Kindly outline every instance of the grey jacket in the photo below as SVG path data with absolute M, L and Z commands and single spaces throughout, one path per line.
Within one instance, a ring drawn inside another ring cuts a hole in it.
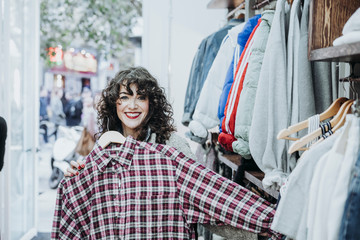
M 277 135 L 280 130 L 288 127 L 288 114 L 287 72 L 286 63 L 287 59 L 286 48 L 287 20 L 290 8 L 286 0 L 278 0 L 276 4 L 276 8 L 269 36 L 258 83 L 252 119 L 249 136 L 249 145 L 252 156 L 259 168 L 266 174 L 262 182 L 265 188 L 272 188 L 277 189 L 280 187 L 290 171 L 290 166 L 295 164 L 288 161 L 287 148 L 285 140 L 277 140 Z

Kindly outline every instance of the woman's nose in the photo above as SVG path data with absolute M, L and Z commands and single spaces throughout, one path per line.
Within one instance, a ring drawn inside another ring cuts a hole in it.
M 137 106 L 137 104 L 136 99 L 131 99 L 130 102 L 129 107 L 132 108 L 136 108 Z

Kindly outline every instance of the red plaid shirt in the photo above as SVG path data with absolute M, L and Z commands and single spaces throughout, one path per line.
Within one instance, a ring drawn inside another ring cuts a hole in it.
M 136 141 L 129 136 L 123 145 L 111 144 L 104 150 L 98 144 L 86 158 L 86 168 L 76 177 L 64 179 L 58 187 L 56 204 L 51 239 L 187 239 L 194 239 L 194 234 L 189 224 L 196 223 L 216 224 L 225 223 L 246 230 L 257 233 L 264 232 L 270 232 L 270 227 L 275 211 L 271 204 L 250 191 L 212 171 L 169 146 Z

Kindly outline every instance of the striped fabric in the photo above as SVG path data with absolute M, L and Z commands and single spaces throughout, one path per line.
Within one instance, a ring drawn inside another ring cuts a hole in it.
M 219 134 L 218 140 L 221 145 L 225 148 L 225 150 L 233 152 L 232 143 L 236 140 L 234 136 L 235 124 L 236 113 L 238 104 L 243 86 L 243 84 L 245 77 L 250 57 L 252 50 L 254 39 L 253 37 L 257 29 L 261 22 L 261 18 L 259 18 L 257 24 L 254 28 L 248 40 L 239 60 L 235 74 L 234 82 L 232 84 L 227 101 L 224 112 L 224 117 L 222 123 L 222 133 Z
M 248 65 L 248 61 L 251 54 L 253 42 L 254 42 L 253 36 L 261 22 L 261 17 L 258 22 L 250 36 L 244 50 L 238 63 L 237 68 L 235 74 L 234 82 L 230 90 L 228 102 L 225 108 L 225 117 L 223 125 L 223 131 L 229 134 L 234 135 L 235 115 L 239 98 L 242 88 L 243 81 L 245 77 L 246 71 Z
M 78 176 L 64 179 L 59 186 L 57 196 L 51 239 L 194 239 L 195 235 L 189 224 L 196 223 L 219 224 L 224 223 L 256 233 L 265 232 L 271 234 L 274 239 L 282 237 L 269 229 L 275 213 L 273 205 L 246 189 L 206 168 L 170 146 L 136 141 L 130 135 L 123 145 L 111 144 L 104 150 L 98 144 L 86 158 L 86 167 Z

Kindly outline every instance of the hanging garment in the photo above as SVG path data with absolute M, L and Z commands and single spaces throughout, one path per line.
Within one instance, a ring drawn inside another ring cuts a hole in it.
M 219 134 L 218 140 L 221 145 L 228 151 L 233 151 L 232 146 L 232 142 L 235 140 L 234 135 L 235 119 L 236 111 L 243 86 L 244 79 L 246 74 L 250 56 L 252 51 L 254 40 L 254 35 L 257 29 L 261 22 L 261 18 L 259 18 L 258 22 L 250 36 L 243 52 L 239 60 L 235 74 L 235 78 L 230 90 L 224 112 L 225 116 L 222 123 L 222 133 Z
M 314 178 L 311 183 L 309 197 L 309 206 L 307 222 L 307 239 L 311 240 L 322 239 L 337 240 L 338 238 L 340 223 L 347 195 L 351 169 L 356 160 L 359 142 L 359 129 L 357 117 L 348 114 L 342 134 L 339 136 L 331 150 L 328 152 L 327 156 L 322 158 L 315 167 Z
M 340 130 L 333 135 L 322 142 L 312 147 L 307 151 L 303 153 L 300 159 L 299 159 L 295 168 L 290 174 L 286 183 L 281 190 L 282 195 L 276 210 L 275 216 L 271 228 L 275 231 L 279 232 L 293 239 L 297 239 L 296 235 L 302 235 L 298 232 L 306 232 L 306 224 L 305 226 L 301 224 L 301 220 L 307 211 L 307 203 L 309 195 L 309 190 L 314 172 L 314 167 L 322 156 L 331 149 L 342 130 Z
M 303 49 L 299 50 L 300 38 L 300 25 L 302 10 L 301 0 L 295 0 L 292 2 L 289 21 L 289 27 L 287 39 L 287 84 L 288 100 L 287 98 L 288 106 L 288 116 L 289 126 L 300 122 L 303 120 L 307 119 L 315 114 L 314 94 L 309 61 L 305 59 L 305 66 L 301 71 L 301 78 L 305 78 L 304 83 L 308 84 L 302 87 L 299 83 L 299 69 L 300 59 L 299 57 L 300 51 L 305 51 L 307 55 L 307 49 Z M 307 112 L 301 113 L 300 111 L 300 99 L 303 95 L 303 98 L 311 109 L 302 109 Z M 291 136 L 299 139 L 299 132 L 297 132 Z M 299 119 L 301 114 L 307 117 L 303 119 Z M 300 132 L 304 135 L 305 130 Z
M 245 23 L 242 23 L 230 29 L 230 30 L 224 39 L 210 69 L 206 79 L 200 95 L 194 112 L 193 119 L 189 124 L 189 130 L 196 136 L 203 138 L 207 138 L 207 129 L 210 129 L 214 127 L 218 124 L 217 113 L 217 106 L 226 74 L 227 67 L 231 61 L 233 52 L 236 45 L 238 33 L 244 28 Z
M 330 201 L 329 214 L 328 222 L 327 227 L 327 232 L 330 240 L 331 239 L 337 240 L 340 232 L 341 221 L 343 214 L 348 193 L 350 182 L 351 173 L 355 165 L 358 156 L 360 141 L 360 136 L 359 119 L 354 115 L 350 114 L 346 116 L 346 121 L 351 123 L 344 159 L 342 159 L 341 164 L 341 169 L 338 169 L 338 176 L 336 179 L 336 183 L 333 187 L 333 193 Z
M 321 113 L 338 97 L 337 93 L 338 77 L 331 75 L 336 72 L 335 65 L 328 62 L 311 62 L 308 57 L 309 22 L 309 16 L 310 0 L 304 0 L 300 26 L 300 36 L 298 56 L 299 57 L 296 76 L 298 80 L 299 112 L 299 122 L 317 113 Z M 311 92 L 311 84 L 313 87 Z
M 265 10 L 261 16 L 261 22 L 253 37 L 254 41 L 247 71 L 244 80 L 243 89 L 240 95 L 238 106 L 236 111 L 234 133 L 235 140 L 232 144 L 232 148 L 234 152 L 239 154 L 246 159 L 250 159 L 251 157 L 249 146 L 249 133 L 254 105 L 257 85 L 264 55 L 274 13 L 274 10 Z
M 204 61 L 204 57 L 206 46 L 208 42 L 211 35 L 204 39 L 203 39 L 201 43 L 198 48 L 193 60 L 190 72 L 189 80 L 188 81 L 184 105 L 184 113 L 182 119 L 182 124 L 186 126 L 188 126 L 189 122 L 191 121 L 192 113 L 191 113 L 195 107 L 196 105 L 192 102 L 190 97 L 191 95 L 195 95 L 197 87 L 197 79 L 199 79 L 201 72 L 201 62 Z
M 222 41 L 230 29 L 244 21 L 239 19 L 231 19 L 226 25 L 219 30 L 212 34 L 202 41 L 197 52 L 193 61 L 191 69 L 186 92 L 184 106 L 184 111 L 182 119 L 182 124 L 186 126 L 190 123 L 193 114 L 205 80 L 208 74 L 210 68 L 216 56 L 222 42 Z
M 298 46 L 294 46 L 298 51 L 298 60 L 294 70 L 294 83 L 297 83 L 298 94 L 298 99 L 294 99 L 294 101 L 298 101 L 298 118 L 297 122 L 304 120 L 316 113 L 322 113 L 338 96 L 337 91 L 338 77 L 331 74 L 336 73 L 335 64 L 331 64 L 330 62 L 312 62 L 308 60 L 309 17 L 310 0 L 304 0 L 303 2 L 301 19 L 300 24 L 300 37 Z M 300 137 L 307 133 L 302 132 L 299 136 Z M 295 122 L 289 123 L 291 124 L 296 123 L 296 119 L 292 118 Z M 294 105 L 292 109 L 296 109 Z
M 223 132 L 222 131 L 221 124 L 223 120 L 224 116 L 224 112 L 227 100 L 228 95 L 232 84 L 235 77 L 236 67 L 238 62 L 241 55 L 241 53 L 239 53 L 239 48 L 240 50 L 239 44 L 238 44 L 235 49 L 233 56 L 232 61 L 227 71 L 224 84 L 221 95 L 219 99 L 218 110 L 218 119 L 221 121 L 217 124 L 219 125 L 219 133 Z
M 347 196 L 344 209 L 340 227 L 339 232 L 339 240 L 355 240 L 360 239 L 360 227 L 359 229 L 360 223 L 360 155 L 358 152 L 358 158 L 353 169 L 351 173 L 351 178 L 349 186 L 349 190 Z
M 166 145 L 145 143 L 137 141 L 129 135 L 123 145 L 111 144 L 104 150 L 97 144 L 92 152 L 86 157 L 86 166 L 80 174 L 72 178 L 64 179 L 59 186 L 58 190 L 51 239 L 116 239 L 120 238 L 135 239 L 166 239 L 170 238 L 181 239 L 194 239 L 194 233 L 189 224 L 196 223 L 223 223 L 255 233 L 266 232 L 270 233 L 274 238 L 281 239 L 281 235 L 271 232 L 269 228 L 275 211 L 271 204 L 254 193 L 204 167 L 175 149 Z
M 286 0 L 278 0 L 276 3 L 276 8 L 264 56 L 258 84 L 249 136 L 249 145 L 251 154 L 256 163 L 265 174 L 265 176 L 262 182 L 265 188 L 270 188 L 279 189 L 285 180 L 291 170 L 289 166 L 295 165 L 295 162 L 288 162 L 287 147 L 285 140 L 277 140 L 276 135 L 280 130 L 288 127 L 288 112 L 286 68 L 286 49 L 287 17 L 290 9 Z
M 235 77 L 236 68 L 243 50 L 245 47 L 249 37 L 253 30 L 255 26 L 256 26 L 261 15 L 255 15 L 255 16 L 249 19 L 246 23 L 243 29 L 239 34 L 237 40 L 237 45 L 235 49 L 233 54 L 233 58 L 231 63 L 229 66 L 224 83 L 219 101 L 218 107 L 218 111 L 219 127 L 219 131 L 222 132 L 221 128 L 221 124 L 223 120 L 224 116 L 224 112 L 227 100 L 231 86 Z

